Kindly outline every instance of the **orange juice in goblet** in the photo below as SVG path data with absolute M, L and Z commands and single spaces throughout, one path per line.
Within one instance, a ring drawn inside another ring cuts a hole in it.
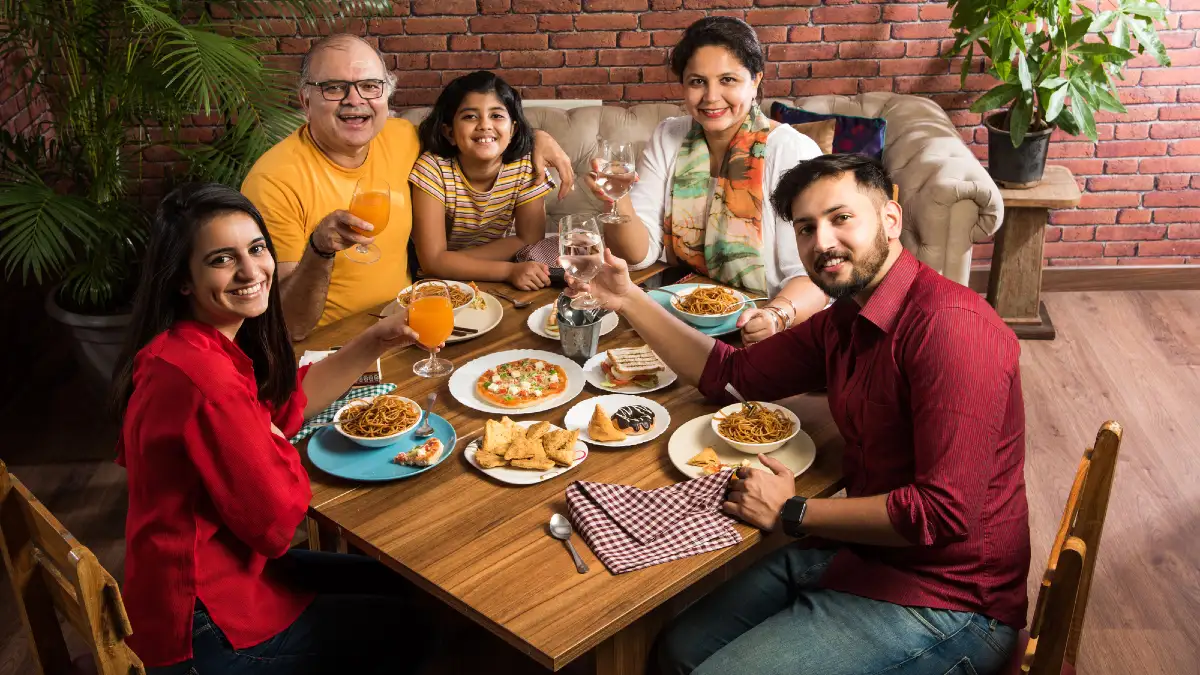
M 366 236 L 377 237 L 384 231 L 390 219 L 391 194 L 389 185 L 386 181 L 368 178 L 363 178 L 356 184 L 349 208 L 351 214 L 371 224 L 375 228 L 371 231 L 355 230 Z M 367 245 L 359 244 L 346 250 L 346 256 L 356 262 L 367 264 L 377 262 L 381 256 L 381 250 L 377 244 L 373 243 Z
M 363 235 L 377 237 L 384 231 L 388 224 L 390 217 L 390 211 L 391 195 L 386 191 L 371 191 L 369 192 L 357 192 L 354 196 L 349 210 L 351 214 L 371 224 L 374 229 L 370 231 L 357 230 Z
M 436 377 L 449 374 L 453 369 L 453 365 L 450 361 L 436 357 L 434 350 L 451 335 L 454 325 L 454 314 L 448 285 L 444 281 L 432 280 L 425 280 L 414 285 L 407 305 L 409 327 L 418 334 L 418 341 L 430 354 L 429 358 L 416 362 L 413 368 L 415 374 L 424 377 Z

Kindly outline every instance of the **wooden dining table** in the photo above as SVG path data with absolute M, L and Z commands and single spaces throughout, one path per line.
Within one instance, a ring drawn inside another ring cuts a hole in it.
M 735 546 L 619 575 L 610 573 L 576 534 L 573 540 L 590 572 L 578 574 L 563 543 L 548 536 L 547 524 L 554 513 L 566 513 L 565 489 L 575 480 L 625 484 L 648 490 L 687 480 L 668 458 L 667 443 L 672 433 L 687 421 L 719 409 L 683 380 L 646 395 L 666 407 L 672 417 L 669 431 L 643 445 L 617 449 L 594 446 L 585 461 L 567 473 L 533 485 L 515 486 L 497 482 L 468 463 L 462 450 L 482 432 L 486 420 L 497 416 L 471 409 L 449 395 L 448 378 L 426 379 L 413 375 L 412 364 L 426 354 L 417 346 L 387 354 L 381 361 L 382 380 L 397 384 L 396 392 L 420 402 L 433 390 L 440 392 L 433 411 L 450 422 L 459 436 L 452 455 L 434 468 L 408 479 L 385 483 L 360 483 L 331 476 L 307 463 L 313 495 L 310 508 L 311 535 L 335 536 L 382 562 L 443 603 L 481 625 L 546 668 L 555 671 L 588 654 L 597 674 L 622 675 L 644 673 L 654 637 L 682 602 L 698 596 L 770 550 L 786 543 L 781 533 L 766 537 L 755 528 L 737 524 L 742 541 Z M 513 349 L 537 349 L 561 354 L 559 342 L 534 334 L 525 323 L 531 312 L 557 299 L 557 288 L 522 294 L 505 285 L 481 283 L 482 290 L 498 289 L 531 305 L 519 310 L 504 300 L 504 319 L 491 331 L 444 348 L 440 355 L 460 366 L 490 353 Z M 842 440 L 832 420 L 824 395 L 810 393 L 779 402 L 794 411 L 818 448 L 814 464 L 796 478 L 797 494 L 812 497 L 832 495 L 842 487 Z M 296 346 L 297 354 L 344 344 L 378 319 L 364 312 L 318 330 Z M 587 385 L 582 393 L 552 410 L 521 417 L 564 425 L 564 414 L 574 403 L 604 393 Z M 636 333 L 622 320 L 617 329 L 600 339 L 600 350 L 642 343 Z M 660 267 L 636 273 L 635 282 L 652 279 Z

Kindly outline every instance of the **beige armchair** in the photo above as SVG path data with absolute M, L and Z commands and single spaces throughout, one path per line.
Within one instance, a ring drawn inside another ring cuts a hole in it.
M 899 188 L 899 200 L 904 210 L 905 225 L 902 244 L 933 269 L 965 285 L 968 281 L 973 243 L 993 235 L 1002 221 L 1002 202 L 997 186 L 964 143 L 946 114 L 935 103 L 920 97 L 887 93 L 869 93 L 852 97 L 820 96 L 783 101 L 816 112 L 887 118 L 888 126 L 883 161 Z M 553 135 L 571 158 L 577 174 L 586 172 L 595 153 L 597 137 L 634 142 L 644 146 L 661 119 L 684 114 L 677 104 L 654 103 L 629 106 L 587 106 L 566 110 L 551 106 L 527 107 L 525 112 L 532 126 Z M 547 199 L 548 223 L 553 224 L 563 215 L 574 213 L 600 213 L 605 207 L 584 189 L 577 189 L 561 202 L 556 194 Z M 427 115 L 429 108 L 414 108 L 397 114 L 418 124 Z M 763 106 L 768 106 L 776 99 L 768 99 Z

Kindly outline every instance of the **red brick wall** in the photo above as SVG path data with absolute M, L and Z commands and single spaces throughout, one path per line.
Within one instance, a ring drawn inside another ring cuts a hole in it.
M 596 98 L 611 103 L 678 100 L 681 91 L 666 67 L 668 51 L 688 24 L 705 15 L 725 14 L 741 17 L 755 26 L 768 54 L 764 93 L 776 97 L 887 91 L 928 96 L 945 108 L 979 157 L 986 157 L 986 133 L 966 107 L 993 83 L 976 66 L 963 92 L 957 74 L 962 61 L 941 58 L 949 46 L 948 11 L 943 3 L 822 0 L 396 0 L 392 17 L 348 23 L 337 28 L 365 35 L 384 51 L 400 82 L 394 105 L 429 105 L 446 82 L 472 69 L 494 69 L 529 98 Z M 1130 109 L 1125 117 L 1101 113 L 1098 144 L 1056 134 L 1050 161 L 1071 167 L 1085 192 L 1080 209 L 1056 212 L 1047 234 L 1049 265 L 1169 264 L 1200 262 L 1200 0 L 1161 0 L 1169 8 L 1169 27 L 1159 32 L 1175 66 L 1158 69 L 1148 57 L 1137 58 L 1128 72 L 1120 96 Z M 266 45 L 271 64 L 295 72 L 314 37 L 328 30 L 278 18 L 269 23 L 274 42 Z M 980 263 L 990 258 L 991 244 L 981 244 L 975 254 Z M 163 174 L 147 165 L 147 176 Z
M 5 61 L 0 68 L 0 127 L 14 134 L 26 133 L 37 123 L 43 121 L 47 114 L 45 100 L 36 97 L 32 102 L 22 89 L 18 88 L 20 74 L 15 72 L 15 61 L 10 58 Z

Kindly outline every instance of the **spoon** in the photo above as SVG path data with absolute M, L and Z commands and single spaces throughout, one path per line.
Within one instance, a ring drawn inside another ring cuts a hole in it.
M 419 440 L 427 438 L 433 435 L 434 430 L 429 420 L 430 413 L 437 397 L 437 392 L 435 391 L 430 393 L 426 403 L 423 422 L 414 432 L 414 438 Z
M 555 513 L 550 520 L 549 527 L 550 534 L 555 538 L 565 542 L 571 554 L 578 572 L 583 575 L 589 571 L 587 566 L 582 560 L 575 549 L 570 540 L 572 529 L 571 525 L 568 519 L 561 514 Z
M 489 290 L 490 293 L 495 296 L 509 301 L 515 309 L 521 309 L 527 307 L 531 304 L 531 301 L 524 301 L 518 300 L 495 290 Z

